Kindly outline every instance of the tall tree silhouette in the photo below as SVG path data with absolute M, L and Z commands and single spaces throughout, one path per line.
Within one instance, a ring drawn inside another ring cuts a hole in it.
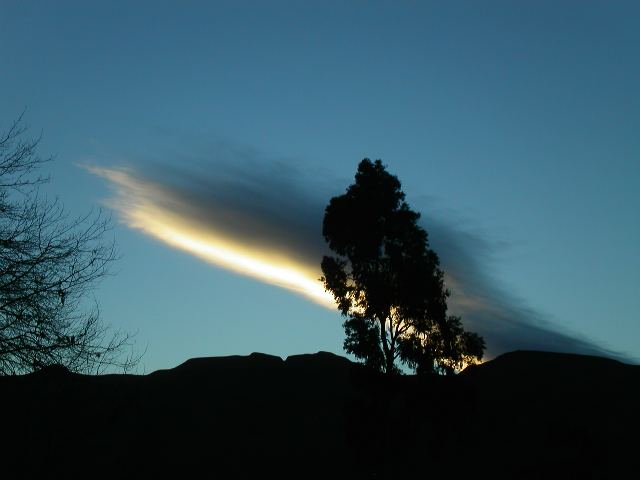
M 468 363 L 482 359 L 485 343 L 479 335 L 463 331 L 460 318 L 446 315 L 448 294 L 437 254 L 429 248 L 427 232 L 416 223 L 421 215 L 409 208 L 397 177 L 388 173 L 380 160 L 363 159 L 359 164 L 354 183 L 347 190 L 345 194 L 332 198 L 326 208 L 323 224 L 323 234 L 335 256 L 324 256 L 321 264 L 325 288 L 332 293 L 342 314 L 347 318 L 344 324 L 346 336 L 344 343 L 345 350 L 372 367 L 390 374 L 398 371 L 397 360 L 421 373 L 433 372 L 450 373 Z

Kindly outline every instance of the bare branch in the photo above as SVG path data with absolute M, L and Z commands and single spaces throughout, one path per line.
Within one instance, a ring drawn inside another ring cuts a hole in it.
M 100 322 L 97 304 L 87 310 L 86 300 L 100 279 L 109 274 L 109 267 L 118 257 L 114 243 L 103 240 L 110 228 L 110 220 L 99 211 L 71 219 L 58 200 L 48 201 L 38 196 L 38 186 L 49 178 L 34 174 L 35 170 L 51 159 L 42 159 L 35 153 L 40 138 L 26 139 L 21 115 L 0 137 L 0 375 L 27 372 L 55 362 L 76 371 L 99 373 L 108 368 L 130 369 L 141 358 L 132 351 L 132 335 L 120 332 L 112 332 Z M 125 349 L 131 352 L 123 356 Z

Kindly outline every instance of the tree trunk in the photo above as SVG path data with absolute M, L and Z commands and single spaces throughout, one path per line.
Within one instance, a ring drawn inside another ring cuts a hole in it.
M 393 371 L 393 354 L 390 350 L 387 340 L 386 323 L 384 319 L 379 320 L 380 326 L 380 334 L 385 364 L 385 374 L 390 375 Z
M 392 375 L 394 372 L 394 357 L 393 352 L 389 351 L 386 355 L 386 369 L 385 373 L 388 375 Z

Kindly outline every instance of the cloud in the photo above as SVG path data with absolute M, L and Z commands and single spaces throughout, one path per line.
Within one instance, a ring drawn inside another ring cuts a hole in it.
M 491 244 L 480 235 L 457 223 L 440 219 L 437 214 L 423 220 L 423 225 L 430 235 L 431 246 L 439 254 L 446 276 L 448 285 L 452 293 L 449 304 L 453 313 L 461 315 L 468 330 L 480 332 L 485 338 L 490 356 L 518 349 L 552 351 L 604 356 L 628 362 L 628 358 L 552 323 L 546 316 L 512 294 L 490 275 L 492 265 L 501 250 L 507 247 L 503 244 Z
M 189 162 L 190 168 L 155 164 L 139 170 L 122 167 L 85 167 L 91 172 L 107 180 L 115 193 L 107 203 L 128 226 L 217 265 L 299 293 L 328 308 L 334 308 L 333 302 L 320 283 L 320 260 L 327 251 L 321 232 L 324 207 L 331 196 L 341 193 L 352 181 L 328 178 L 327 173 L 300 171 L 287 162 L 266 160 L 245 154 L 239 159 L 232 151 L 227 160 L 212 162 Z M 504 289 L 489 274 L 492 260 L 499 248 L 463 226 L 430 213 L 421 218 L 433 248 L 439 255 L 452 296 L 450 300 L 450 311 L 461 315 L 468 329 L 479 333 L 486 339 L 489 357 L 517 349 L 557 351 L 606 356 L 628 361 L 624 357 L 558 327 Z
M 91 172 L 109 181 L 116 195 L 106 204 L 117 211 L 122 221 L 127 225 L 172 246 L 186 251 L 214 264 L 302 294 L 314 301 L 328 307 L 333 307 L 332 297 L 322 288 L 315 263 L 311 261 L 313 246 L 304 243 L 307 234 L 295 228 L 301 225 L 300 219 L 279 217 L 259 192 L 257 185 L 247 191 L 248 199 L 235 198 L 238 191 L 227 190 L 225 183 L 205 182 L 202 176 L 193 177 L 166 170 L 167 179 L 165 183 L 145 177 L 130 169 L 116 168 L 85 167 Z M 192 185 L 189 190 L 184 185 Z

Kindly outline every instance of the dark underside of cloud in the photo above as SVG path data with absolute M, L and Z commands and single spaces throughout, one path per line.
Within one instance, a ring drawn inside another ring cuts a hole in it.
M 203 229 L 223 230 L 231 237 L 245 244 L 280 252 L 300 263 L 319 270 L 320 259 L 327 251 L 321 232 L 324 208 L 331 196 L 341 194 L 353 179 L 329 179 L 326 172 L 312 173 L 298 169 L 293 162 L 273 161 L 245 155 L 241 160 L 233 156 L 221 160 L 184 162 L 188 168 L 155 164 L 137 172 L 129 172 L 136 178 L 151 183 L 165 194 L 156 200 L 166 208 L 201 225 Z M 421 225 L 427 230 L 432 248 L 439 254 L 444 272 L 450 276 L 452 295 L 449 308 L 456 314 L 461 314 L 466 327 L 481 334 L 486 340 L 489 358 L 507 351 L 523 349 L 566 352 L 604 356 L 630 361 L 625 357 L 562 329 L 512 295 L 490 275 L 492 259 L 500 253 L 500 247 L 493 245 L 461 224 L 445 220 L 426 205 L 416 205 L 408 198 L 410 205 L 422 213 Z

